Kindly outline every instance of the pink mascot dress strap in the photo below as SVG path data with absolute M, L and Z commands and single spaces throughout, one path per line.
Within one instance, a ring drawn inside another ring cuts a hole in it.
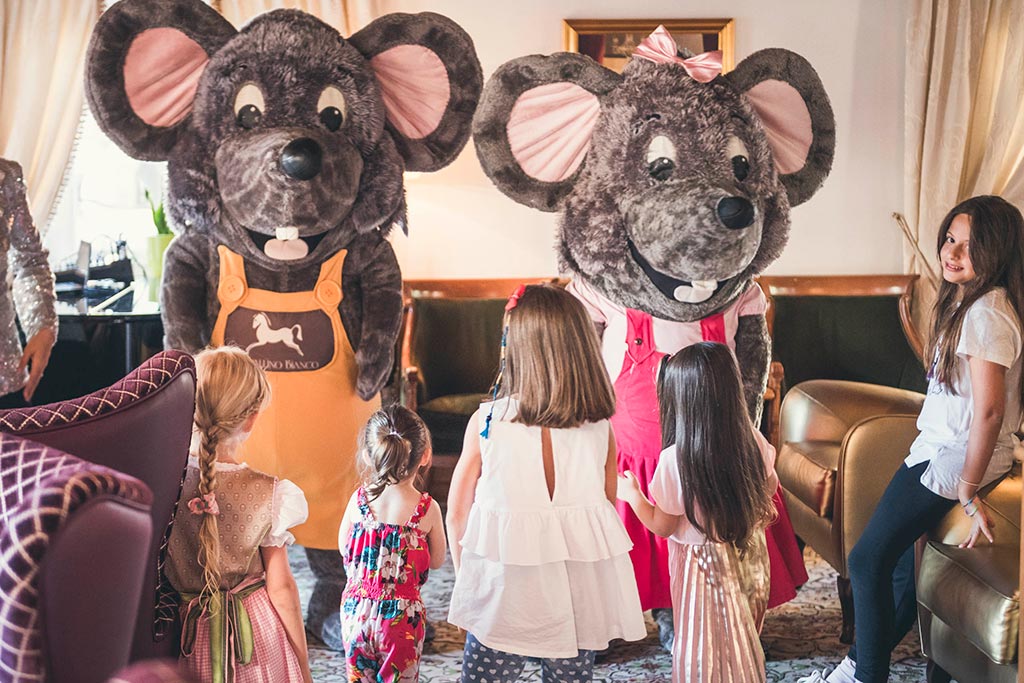
M 655 373 L 664 354 L 657 352 L 654 344 L 652 318 L 650 314 L 627 308 L 626 351 L 620 373 L 615 382 L 616 411 L 611 420 L 617 444 L 617 464 L 619 473 L 629 470 L 635 475 L 644 494 L 649 496 L 649 486 L 657 466 L 661 450 L 661 435 Z M 637 581 L 642 609 L 672 608 L 669 582 L 667 541 L 648 531 L 625 502 L 618 500 L 616 506 L 634 545 L 630 555 Z

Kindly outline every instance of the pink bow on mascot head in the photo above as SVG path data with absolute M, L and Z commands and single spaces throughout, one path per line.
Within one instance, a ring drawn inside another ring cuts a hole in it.
M 633 56 L 660 64 L 679 63 L 694 80 L 703 83 L 709 82 L 721 74 L 722 68 L 722 51 L 718 50 L 703 53 L 687 58 L 679 57 L 677 44 L 668 31 L 663 25 L 659 25 L 652 34 L 643 40 L 633 52 Z

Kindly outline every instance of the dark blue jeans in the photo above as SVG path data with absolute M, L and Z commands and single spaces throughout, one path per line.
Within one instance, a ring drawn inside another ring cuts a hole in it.
M 862 683 L 883 683 L 888 680 L 891 653 L 914 624 L 917 616 L 916 592 L 914 577 L 914 543 L 920 536 L 940 521 L 957 502 L 935 494 L 920 483 L 920 478 L 929 463 L 921 463 L 910 468 L 903 464 L 890 482 L 861 537 L 849 555 L 848 564 L 853 591 L 856 642 L 848 654 L 856 663 L 856 679 Z

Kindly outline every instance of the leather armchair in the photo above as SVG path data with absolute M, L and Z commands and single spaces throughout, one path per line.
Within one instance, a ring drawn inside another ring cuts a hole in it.
M 824 558 L 838 572 L 837 585 L 843 616 L 841 642 L 852 643 L 854 626 L 852 595 L 847 564 L 848 555 L 861 535 L 890 479 L 902 463 L 918 433 L 916 421 L 925 397 L 918 393 L 884 386 L 837 380 L 811 380 L 797 385 L 788 392 L 782 404 L 780 417 L 781 447 L 777 454 L 776 468 L 795 533 Z
M 929 682 L 948 683 L 951 676 L 961 683 L 997 683 L 1017 681 L 1018 660 L 1021 515 L 1021 472 L 1019 462 L 1007 477 L 987 487 L 982 493 L 990 519 L 994 521 L 992 545 L 984 538 L 972 549 L 956 547 L 968 536 L 970 522 L 957 505 L 923 540 L 919 547 L 917 590 L 922 649 L 928 659 L 927 677 Z
M 131 642 L 131 661 L 161 657 L 176 657 L 177 609 L 163 578 L 162 560 L 187 461 L 195 399 L 195 371 L 192 356 L 178 351 L 166 351 L 155 355 L 119 382 L 81 398 L 22 409 L 0 411 L 0 432 L 17 434 L 91 462 L 117 470 L 144 482 L 152 490 L 151 523 L 152 534 L 146 545 L 147 567 L 144 578 L 142 600 L 133 602 L 137 617 Z
M 0 680 L 100 683 L 128 661 L 152 532 L 150 517 L 151 493 L 146 485 L 133 478 L 17 436 L 0 434 L 0 485 L 3 493 L 0 522 Z

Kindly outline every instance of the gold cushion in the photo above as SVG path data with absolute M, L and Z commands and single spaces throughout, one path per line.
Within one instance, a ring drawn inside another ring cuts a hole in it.
M 801 442 L 786 442 L 777 456 L 776 467 L 781 486 L 817 513 L 820 517 L 831 518 L 832 514 L 840 447 L 840 443 L 829 441 L 805 441 Z
M 969 549 L 932 542 L 927 543 L 922 557 L 917 584 L 917 594 L 919 603 L 968 640 L 995 663 L 1002 664 L 1013 662 L 1017 655 L 1019 601 L 1017 593 L 1019 578 L 1019 548 L 1010 544 L 984 545 Z

